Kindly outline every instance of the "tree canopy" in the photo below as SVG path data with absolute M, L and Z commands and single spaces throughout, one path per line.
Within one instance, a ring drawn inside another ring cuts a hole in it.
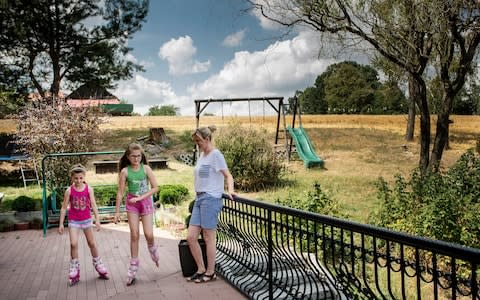
M 324 113 L 337 114 L 354 114 L 358 113 L 377 114 L 405 113 L 407 106 L 405 97 L 395 81 L 391 80 L 383 84 L 379 80 L 377 71 L 373 67 L 366 65 L 361 65 L 355 62 L 350 61 L 346 61 L 335 64 L 329 66 L 326 71 L 317 77 L 314 86 L 308 87 L 297 95 L 301 105 L 303 113 L 312 114 L 320 114 Z
M 57 98 L 63 81 L 74 88 L 86 82 L 95 81 L 105 87 L 111 87 L 114 81 L 130 78 L 135 70 L 142 70 L 141 66 L 127 59 L 126 54 L 132 50 L 127 44 L 128 39 L 141 28 L 148 11 L 148 0 L 17 0 L 15 1 L 5 1 L 0 13 L 1 28 L 0 35 L 0 62 L 6 68 L 20 73 L 31 82 L 42 98 L 49 94 Z
M 167 105 L 159 106 L 158 105 L 150 107 L 148 113 L 145 115 L 150 116 L 175 116 L 179 114 L 179 108 L 174 106 L 175 105 Z
M 361 43 L 370 47 L 409 76 L 409 96 L 415 101 L 420 113 L 420 153 L 419 168 L 424 172 L 430 169 L 437 172 L 448 138 L 449 117 L 455 97 L 464 85 L 466 76 L 474 67 L 472 63 L 476 56 L 480 40 L 480 18 L 478 1 L 454 0 L 450 1 L 436 0 L 404 1 L 386 0 L 357 1 L 353 0 L 318 1 L 311 0 L 249 0 L 253 8 L 270 21 L 289 27 L 301 24 L 323 33 L 327 33 L 346 43 L 357 45 Z M 430 109 L 427 99 L 427 91 L 424 77 L 427 66 L 434 66 L 438 68 L 442 84 L 442 94 L 441 109 L 438 115 L 434 141 L 431 149 L 431 137 Z

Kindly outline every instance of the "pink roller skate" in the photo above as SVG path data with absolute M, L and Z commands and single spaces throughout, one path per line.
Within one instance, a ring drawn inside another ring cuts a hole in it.
M 138 270 L 139 266 L 139 262 L 138 258 L 131 258 L 130 263 L 128 270 L 127 286 L 134 284 L 136 278 L 136 274 Z
M 72 286 L 79 282 L 80 280 L 80 268 L 78 259 L 73 259 L 70 261 L 69 276 L 69 285 Z
M 92 260 L 95 268 L 98 273 L 100 278 L 108 280 L 109 279 L 108 275 L 108 271 L 106 267 L 103 263 L 100 257 L 94 257 Z
M 155 245 L 148 247 L 148 249 L 150 253 L 152 259 L 155 263 L 158 268 L 159 266 L 159 258 L 157 250 L 158 247 Z

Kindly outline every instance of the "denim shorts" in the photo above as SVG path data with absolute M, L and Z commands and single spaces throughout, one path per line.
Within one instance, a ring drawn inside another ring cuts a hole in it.
M 68 227 L 71 228 L 76 228 L 82 230 L 88 229 L 89 228 L 93 226 L 93 222 L 91 218 L 89 219 L 80 221 L 74 220 L 69 220 L 68 223 Z
M 131 203 L 129 200 L 132 198 L 136 197 L 135 195 L 128 193 L 126 199 L 126 203 L 125 207 L 127 212 L 138 214 L 139 216 L 143 216 L 151 214 L 154 212 L 153 201 L 152 197 L 149 197 L 135 203 Z
M 189 224 L 199 226 L 205 229 L 215 229 L 217 225 L 218 221 L 218 216 L 223 206 L 223 202 L 222 198 L 214 197 L 207 193 L 202 194 L 197 196 L 193 208 L 192 213 Z

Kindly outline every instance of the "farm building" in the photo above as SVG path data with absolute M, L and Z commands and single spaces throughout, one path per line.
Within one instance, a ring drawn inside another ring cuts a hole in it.
M 93 83 L 86 83 L 74 91 L 65 98 L 67 104 L 72 107 L 84 107 L 101 106 L 104 110 L 106 112 L 113 115 L 130 115 L 133 110 L 133 104 L 122 104 L 118 98 L 114 95 L 110 93 L 107 89 L 97 84 Z

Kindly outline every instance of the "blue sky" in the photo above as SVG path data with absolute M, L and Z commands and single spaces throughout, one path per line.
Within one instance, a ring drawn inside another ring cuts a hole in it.
M 285 36 L 284 30 L 249 12 L 245 12 L 246 4 L 244 0 L 151 0 L 147 19 L 141 31 L 137 32 L 128 45 L 134 49 L 127 58 L 144 66 L 145 72 L 137 72 L 132 79 L 118 83 L 117 88 L 112 91 L 116 96 L 133 104 L 137 113 L 145 114 L 152 105 L 174 105 L 180 108 L 180 115 L 194 115 L 194 99 L 281 96 L 287 98 L 293 96 L 295 90 L 302 90 L 312 85 L 316 77 L 324 71 L 335 59 L 319 55 L 322 42 L 316 33 L 299 29 Z M 238 103 L 224 107 L 224 115 L 248 115 L 248 103 Z M 222 112 L 220 106 L 211 105 L 207 111 L 218 115 Z M 258 112 L 262 106 L 252 104 L 251 109 Z M 274 114 L 273 110 L 265 114 Z

